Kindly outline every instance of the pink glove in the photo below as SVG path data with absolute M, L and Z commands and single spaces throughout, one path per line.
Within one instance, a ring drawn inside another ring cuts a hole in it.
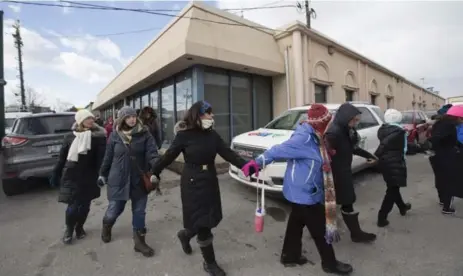
M 253 160 L 251 160 L 242 167 L 241 170 L 246 177 L 251 176 L 249 175 L 255 174 L 256 176 L 257 177 L 259 173 L 259 167 L 257 163 Z

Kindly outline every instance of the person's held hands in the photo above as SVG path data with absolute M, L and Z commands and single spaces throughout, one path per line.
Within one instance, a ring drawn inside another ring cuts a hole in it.
M 160 179 L 158 176 L 154 175 L 153 174 L 150 178 L 150 182 L 154 185 L 153 186 L 157 187 L 158 185 L 159 187 Z
M 247 177 L 254 174 L 256 175 L 256 178 L 259 174 L 259 165 L 254 161 L 256 160 L 251 160 L 242 167 L 241 170 L 246 177 Z
M 105 178 L 103 176 L 99 176 L 97 181 L 97 185 L 101 188 L 105 185 L 106 185 L 106 181 L 107 182 Z

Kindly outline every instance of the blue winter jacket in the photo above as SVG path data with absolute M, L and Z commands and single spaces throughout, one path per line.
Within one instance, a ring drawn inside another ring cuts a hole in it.
M 456 128 L 457 128 L 457 138 L 459 142 L 463 144 L 463 124 L 459 124 Z
M 312 127 L 307 122 L 299 125 L 292 135 L 290 139 L 281 144 L 272 147 L 259 156 L 255 160 L 262 169 L 265 160 L 265 166 L 271 163 L 275 160 L 287 160 L 287 166 L 283 182 L 283 193 L 286 199 L 291 202 L 304 205 L 312 205 L 324 202 L 324 185 L 322 168 L 323 160 L 320 153 L 319 146 L 319 141 Z

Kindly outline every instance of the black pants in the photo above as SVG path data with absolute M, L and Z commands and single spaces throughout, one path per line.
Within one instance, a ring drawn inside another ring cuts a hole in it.
M 404 207 L 405 209 L 405 204 L 401 195 L 400 191 L 400 187 L 388 187 L 385 194 L 379 213 L 383 216 L 384 220 L 391 211 L 394 205 L 395 203 L 401 211 Z
M 200 228 L 196 231 L 191 230 L 187 229 L 184 230 L 186 230 L 186 234 L 189 239 L 191 239 L 196 236 L 197 237 L 197 241 L 200 246 L 201 247 L 206 246 L 212 243 L 213 236 L 212 232 L 210 228 Z
M 321 204 L 311 205 L 309 206 L 292 203 L 292 210 L 288 220 L 286 232 L 282 252 L 282 259 L 289 262 L 297 261 L 300 257 L 302 253 L 302 238 L 304 225 L 307 227 L 320 255 L 322 262 L 322 264 L 327 266 L 334 265 L 336 262 L 335 254 L 332 245 L 326 243 L 325 238 L 326 221 L 325 218 L 325 207 Z

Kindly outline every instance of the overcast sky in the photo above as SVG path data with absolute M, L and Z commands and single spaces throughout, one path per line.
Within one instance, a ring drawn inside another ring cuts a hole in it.
M 24 44 L 25 84 L 37 90 L 43 102 L 53 106 L 62 101 L 84 106 L 95 99 L 96 95 L 107 85 L 128 62 L 142 50 L 173 17 L 115 11 L 100 11 L 0 3 L 0 8 L 5 11 L 5 72 L 7 81 L 6 96 L 8 104 L 17 101 L 12 93 L 18 89 L 16 52 L 13 45 L 12 28 L 15 19 L 21 19 Z M 316 10 L 317 18 L 312 21 L 313 28 L 367 57 L 419 84 L 424 77 L 424 87 L 432 86 L 445 97 L 463 95 L 463 2 L 389 1 L 312 1 L 310 6 Z M 277 28 L 297 20 L 305 21 L 305 15 L 294 7 L 289 8 L 243 11 L 244 17 L 270 27 Z M 173 1 L 169 2 L 149 1 L 128 2 L 109 1 L 96 3 L 131 8 L 182 9 L 187 2 Z M 217 1 L 208 3 L 222 8 L 240 8 L 283 5 L 296 5 L 294 1 L 254 1 Z M 120 34 L 128 31 L 133 33 Z

